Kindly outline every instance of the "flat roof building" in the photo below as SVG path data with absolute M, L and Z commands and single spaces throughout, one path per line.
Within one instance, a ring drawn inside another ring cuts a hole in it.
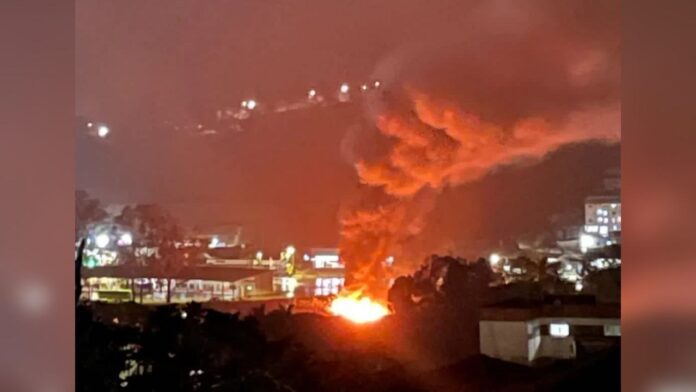
M 480 352 L 490 357 L 526 365 L 533 365 L 543 360 L 574 359 L 583 353 L 607 347 L 613 344 L 618 344 L 621 335 L 620 318 L 620 306 L 616 304 L 596 304 L 593 297 L 579 296 L 572 296 L 562 299 L 557 297 L 554 304 L 547 300 L 542 303 L 529 303 L 510 301 L 489 307 L 483 308 L 479 320 L 479 334 Z

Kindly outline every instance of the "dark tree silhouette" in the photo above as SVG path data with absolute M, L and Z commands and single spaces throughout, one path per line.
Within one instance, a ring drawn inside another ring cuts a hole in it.
M 83 257 L 86 241 L 87 240 L 83 238 L 80 242 L 77 253 L 74 266 L 75 280 L 75 300 L 76 304 L 79 303 L 79 299 L 82 291 L 82 286 L 81 271 L 83 263 Z
M 136 257 L 134 261 L 129 261 L 134 265 L 146 265 L 159 275 L 166 276 L 166 300 L 169 304 L 171 300 L 172 279 L 185 265 L 187 261 L 183 252 L 178 249 L 177 245 L 182 239 L 181 229 L 176 219 L 160 206 L 152 204 L 141 204 L 143 205 L 128 206 L 123 209 L 119 216 L 115 217 L 115 223 L 130 228 L 133 238 L 133 250 L 151 249 L 155 252 L 151 254 L 142 254 Z
M 87 237 L 90 225 L 98 223 L 104 220 L 108 215 L 98 199 L 91 197 L 85 190 L 77 190 L 75 193 L 75 240 Z

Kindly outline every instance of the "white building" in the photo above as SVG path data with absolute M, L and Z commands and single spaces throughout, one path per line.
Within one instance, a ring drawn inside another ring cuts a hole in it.
M 309 253 L 304 255 L 304 260 L 312 263 L 313 267 L 317 269 L 330 268 L 344 268 L 343 264 L 340 259 L 339 250 L 335 248 L 311 248 Z
M 615 243 L 620 243 L 621 233 L 621 202 L 619 196 L 590 196 L 585 201 L 585 225 L 579 239 L 579 246 L 582 252 L 586 252 L 589 249 L 611 245 Z
M 621 232 L 621 204 L 619 196 L 590 196 L 585 201 L 585 232 L 598 234 L 603 237 L 609 237 L 611 233 Z
M 542 305 L 524 306 L 506 305 L 483 308 L 479 323 L 480 352 L 490 357 L 526 365 L 532 365 L 543 359 L 575 359 L 580 351 L 590 351 L 617 343 L 621 334 L 620 319 L 620 309 L 618 305 L 594 304 L 585 305 Z

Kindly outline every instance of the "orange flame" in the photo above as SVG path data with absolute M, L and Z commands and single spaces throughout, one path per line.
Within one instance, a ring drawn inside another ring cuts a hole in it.
M 335 315 L 340 316 L 357 324 L 371 323 L 379 320 L 386 316 L 390 313 L 389 309 L 384 305 L 367 297 L 361 296 L 359 291 L 348 295 L 340 295 L 332 301 L 328 308 L 329 312 Z

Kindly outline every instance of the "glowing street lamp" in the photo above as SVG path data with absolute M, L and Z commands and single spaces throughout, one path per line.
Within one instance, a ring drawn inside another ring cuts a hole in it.
M 105 233 L 100 233 L 102 234 L 98 234 L 95 238 L 95 242 L 98 248 L 105 248 L 109 245 L 110 239 L 109 235 Z
M 374 88 L 379 88 L 381 86 L 381 82 L 379 80 L 375 80 L 373 84 Z
M 368 86 L 367 84 L 363 84 L 361 87 L 362 92 L 363 91 L 367 91 L 368 90 Z
M 339 90 L 342 94 L 347 94 L 349 92 L 350 88 L 350 86 L 346 83 L 342 83 Z
M 310 89 L 308 92 L 308 98 L 310 99 L 314 99 L 316 97 L 317 93 L 318 92 L 314 89 Z
M 263 257 L 263 252 L 261 251 L 257 251 L 256 254 L 256 258 L 257 260 L 261 260 Z
M 286 257 L 290 258 L 291 257 L 294 255 L 296 250 L 294 246 L 293 245 L 289 245 L 286 249 L 285 251 Z
M 106 125 L 102 125 L 98 127 L 97 134 L 100 138 L 106 138 L 108 135 L 110 131 L 110 130 Z
M 251 99 L 252 100 L 248 100 L 247 103 L 246 108 L 250 110 L 254 110 L 256 108 L 257 104 L 257 102 L 255 100 Z
M 119 245 L 128 246 L 132 245 L 133 239 L 131 233 L 126 232 L 121 235 L 119 241 Z
M 500 263 L 501 259 L 501 257 L 500 255 L 496 253 L 492 253 L 489 257 L 489 261 L 491 265 L 492 266 L 496 266 Z

